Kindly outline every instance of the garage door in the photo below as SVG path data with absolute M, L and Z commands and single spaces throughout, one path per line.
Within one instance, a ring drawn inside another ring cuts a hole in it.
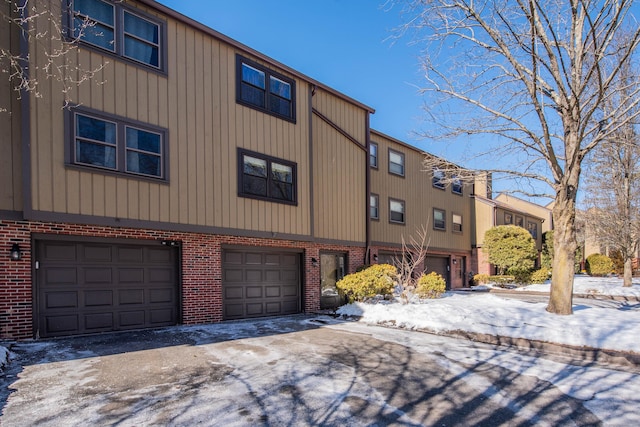
M 266 249 L 248 250 L 225 249 L 223 253 L 223 316 L 225 320 L 299 313 L 301 305 L 300 254 Z
M 448 268 L 449 264 L 449 257 L 435 257 L 426 257 L 425 262 L 425 273 L 435 272 L 440 275 L 445 279 L 447 289 L 450 289 L 449 270 Z
M 36 246 L 37 274 L 36 293 L 37 328 L 40 336 L 48 337 L 166 326 L 176 324 L 178 320 L 178 294 L 177 249 L 158 245 L 138 245 L 134 244 L 52 241 L 37 241 Z

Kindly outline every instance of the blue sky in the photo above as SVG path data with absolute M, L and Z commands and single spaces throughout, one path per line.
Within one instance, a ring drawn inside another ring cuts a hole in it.
M 376 113 L 371 116 L 371 127 L 384 133 L 435 154 L 442 155 L 453 161 L 458 161 L 447 144 L 427 142 L 413 135 L 423 124 L 422 98 L 418 95 L 418 87 L 422 82 L 419 63 L 420 47 L 411 44 L 409 37 L 393 41 L 394 30 L 404 21 L 399 8 L 384 4 L 386 0 L 280 0 L 276 1 L 254 0 L 213 0 L 203 1 L 159 0 L 164 4 L 345 94 L 375 109 Z

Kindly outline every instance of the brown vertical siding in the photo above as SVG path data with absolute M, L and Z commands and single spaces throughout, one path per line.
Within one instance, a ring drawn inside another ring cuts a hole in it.
M 417 150 L 378 132 L 372 132 L 371 141 L 378 144 L 378 169 L 371 168 L 371 192 L 379 195 L 379 220 L 371 222 L 371 240 L 378 243 L 401 244 L 403 236 L 406 242 L 424 225 L 429 233 L 429 247 L 448 250 L 469 251 L 472 239 L 471 232 L 472 214 L 470 197 L 471 185 L 465 185 L 462 196 L 452 193 L 450 184 L 443 190 L 433 188 L 431 172 L 423 170 L 422 162 L 423 154 Z M 402 177 L 388 173 L 389 149 L 405 154 L 405 176 Z M 389 222 L 389 198 L 405 201 L 405 225 L 400 225 Z M 433 230 L 433 208 L 446 210 L 446 231 Z M 452 233 L 452 217 L 454 213 L 462 216 L 462 233 Z
M 365 243 L 366 221 L 366 160 L 369 156 L 364 149 L 366 142 L 366 116 L 368 112 L 360 108 L 346 104 L 333 95 L 318 89 L 313 98 L 313 107 L 317 113 L 313 115 L 313 156 L 314 226 L 315 237 Z
M 21 211 L 23 208 L 21 195 L 22 191 L 22 186 L 21 125 L 21 112 L 17 92 L 13 89 L 14 83 L 9 81 L 5 73 L 0 80 L 0 154 L 0 183 L 0 211 Z M 8 19 L 1 19 L 0 24 L 0 48 L 18 55 L 20 51 L 19 40 L 19 28 L 9 23 Z M 1 2 L 0 7 L 0 16 L 10 16 L 14 2 Z M 2 66 L 9 65 L 2 61 Z
M 298 123 L 292 123 L 238 104 L 235 98 L 235 57 L 237 49 L 181 22 L 162 17 L 166 20 L 168 61 L 166 76 L 81 47 L 69 57 L 69 63 L 94 68 L 104 63 L 104 69 L 91 81 L 74 88 L 69 95 L 72 102 L 93 109 L 168 129 L 168 159 L 169 179 L 167 183 L 113 175 L 64 166 L 65 153 L 63 97 L 60 83 L 40 75 L 41 97 L 33 98 L 32 117 L 32 150 L 33 209 L 37 211 L 152 221 L 302 235 L 310 235 L 309 152 L 308 94 L 306 82 L 296 78 Z M 297 207 L 237 197 L 237 146 L 297 163 Z M 40 47 L 32 44 L 32 57 L 39 62 L 45 60 Z M 348 129 L 364 141 L 364 125 Z M 49 22 L 40 19 L 37 24 L 40 31 L 50 31 Z M 355 112 L 351 112 L 346 124 L 354 123 Z M 266 63 L 267 67 L 282 74 L 289 74 Z

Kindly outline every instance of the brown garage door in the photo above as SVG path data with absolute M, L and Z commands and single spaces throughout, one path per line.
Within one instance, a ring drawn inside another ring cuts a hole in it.
M 225 320 L 299 313 L 301 305 L 300 254 L 267 249 L 246 250 L 224 249 L 223 254 L 223 303 Z
M 445 279 L 446 283 L 446 288 L 450 290 L 449 267 L 449 257 L 437 257 L 433 256 L 431 257 L 426 257 L 425 262 L 425 272 L 428 273 L 433 271 L 440 275 Z
M 37 294 L 36 305 L 37 329 L 40 336 L 48 337 L 175 325 L 178 319 L 177 249 L 159 245 L 143 245 L 119 243 L 51 241 L 37 241 L 36 246 L 37 276 Z

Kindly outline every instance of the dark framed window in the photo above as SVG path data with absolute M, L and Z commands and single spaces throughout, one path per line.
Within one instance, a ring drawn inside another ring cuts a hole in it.
M 404 154 L 393 150 L 389 148 L 389 172 L 396 175 L 403 176 L 405 175 L 405 158 Z
M 405 201 L 389 198 L 389 222 L 392 223 L 405 224 Z
M 446 214 L 445 210 L 434 208 L 433 211 L 433 228 L 437 230 L 446 230 Z
M 455 194 L 462 195 L 463 191 L 463 185 L 462 181 L 459 177 L 454 175 L 452 178 L 451 187 L 451 192 Z
M 284 119 L 295 123 L 295 80 L 277 73 L 255 62 L 241 56 L 237 54 L 236 59 L 237 87 L 236 98 L 238 103 Z
M 504 216 L 504 224 L 507 225 L 513 224 L 513 217 L 511 213 L 506 213 L 505 211 Z
M 458 214 L 452 214 L 452 231 L 457 233 L 461 233 L 462 231 L 462 216 Z
M 434 167 L 432 170 L 432 183 L 433 187 L 440 189 L 445 189 L 445 172 L 439 169 Z
M 249 151 L 238 148 L 238 192 L 239 196 L 259 199 L 288 204 L 297 204 L 297 167 L 296 163 Z
M 164 72 L 166 68 L 166 53 L 165 30 L 166 24 L 156 18 L 124 5 L 120 2 L 114 2 L 103 0 L 69 0 L 69 14 L 68 31 L 69 37 L 82 43 L 136 63 L 144 65 Z
M 370 143 L 369 152 L 370 166 L 374 168 L 378 168 L 378 145 L 375 143 Z
M 533 239 L 537 239 L 538 233 L 537 228 L 537 224 L 534 222 L 528 222 L 527 225 L 527 229 L 530 233 Z
M 167 180 L 166 162 L 166 152 L 167 131 L 161 128 L 120 117 L 110 115 L 79 107 L 74 107 L 68 113 L 68 124 L 70 139 L 68 146 L 67 163 L 78 166 L 95 168 L 118 173 L 122 173 L 163 180 Z
M 370 218 L 376 220 L 380 219 L 379 218 L 379 196 L 376 194 L 371 194 L 370 197 Z
M 515 216 L 515 225 L 524 228 L 524 221 L 522 216 Z

